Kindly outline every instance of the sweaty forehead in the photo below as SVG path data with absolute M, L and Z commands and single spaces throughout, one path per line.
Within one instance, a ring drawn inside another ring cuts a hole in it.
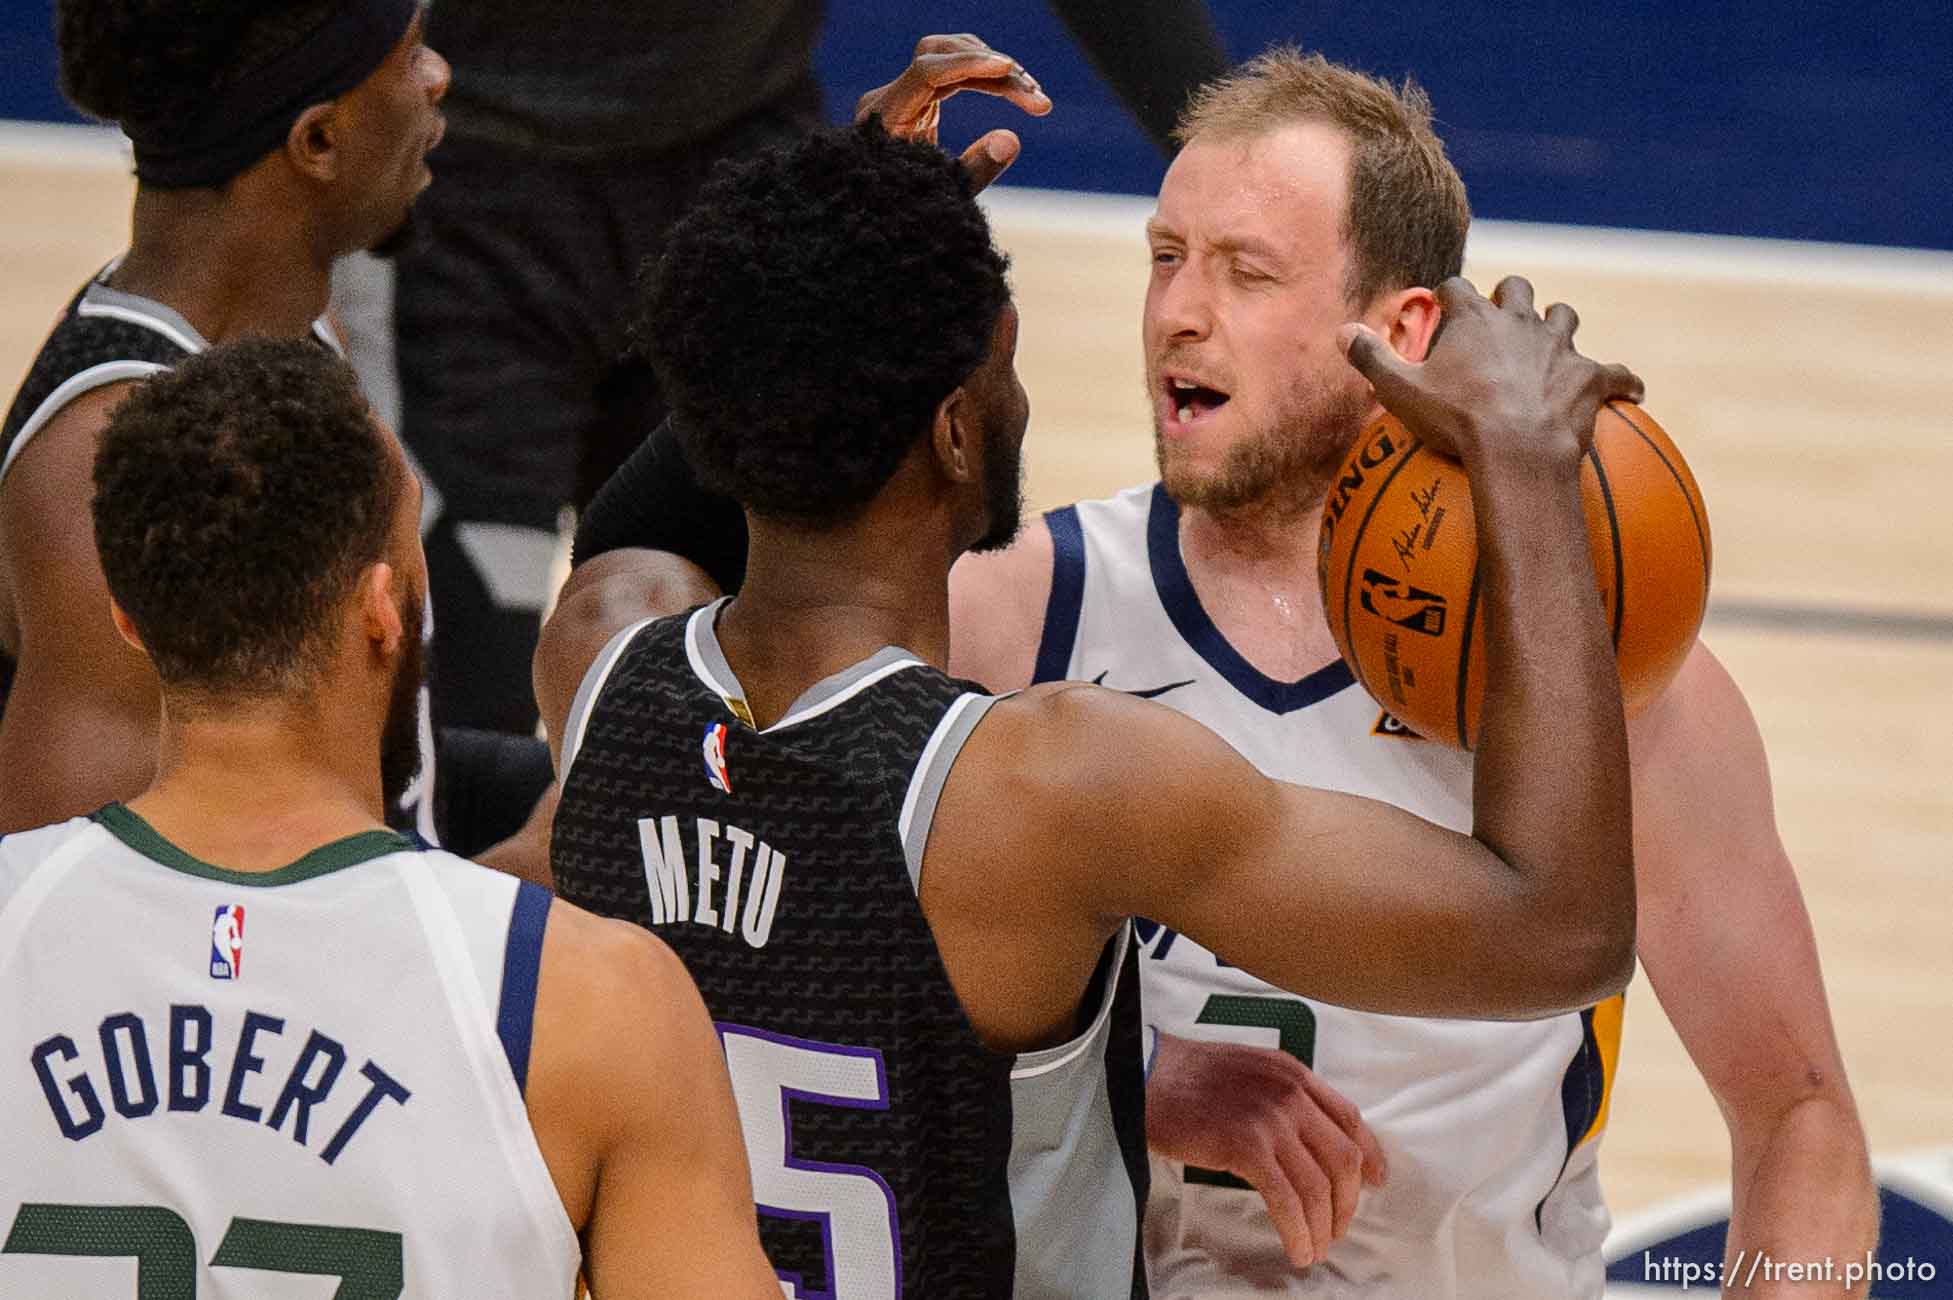
M 1186 146 L 1169 169 L 1150 228 L 1191 241 L 1223 244 L 1245 240 L 1272 241 L 1284 245 L 1339 240 L 1348 194 L 1349 142 L 1340 130 L 1325 123 L 1303 122 L 1248 136 L 1202 136 Z

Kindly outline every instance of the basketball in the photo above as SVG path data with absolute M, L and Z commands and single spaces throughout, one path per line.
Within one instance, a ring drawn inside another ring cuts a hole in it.
M 1388 413 L 1366 429 L 1329 493 L 1320 534 L 1318 567 L 1328 623 L 1341 653 L 1358 680 L 1388 713 L 1422 737 L 1468 749 L 1475 743 L 1484 672 L 1483 628 L 1479 616 L 1474 514 L 1467 480 L 1460 462 L 1429 449 Z M 1582 495 L 1594 568 L 1621 675 L 1625 709 L 1631 718 L 1656 697 L 1677 674 L 1697 635 L 1707 604 L 1712 547 L 1707 514 L 1695 478 L 1665 431 L 1637 405 L 1612 401 L 1598 414 L 1594 443 L 1581 469 Z

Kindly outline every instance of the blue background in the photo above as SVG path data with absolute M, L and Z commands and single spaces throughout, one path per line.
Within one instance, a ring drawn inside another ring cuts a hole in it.
M 1953 249 L 1953 2 L 1934 0 L 1770 4 L 1746 0 L 1512 0 L 1497 5 L 1411 0 L 1282 4 L 1212 0 L 1230 54 L 1244 58 L 1273 40 L 1292 39 L 1383 76 L 1413 74 L 1431 91 L 1445 137 L 1481 216 Z M 830 0 L 820 64 L 832 116 L 842 116 L 862 91 L 895 75 L 921 33 L 974 30 L 1030 67 L 1059 105 L 1052 117 L 1032 123 L 966 95 L 949 109 L 944 143 L 958 145 L 995 124 L 1019 127 L 1028 148 L 1009 179 L 1016 184 L 1147 193 L 1156 188 L 1163 162 L 1095 76 L 1057 19 L 1036 0 Z M 0 116 L 74 120 L 55 88 L 49 6 L 26 0 L 0 0 Z

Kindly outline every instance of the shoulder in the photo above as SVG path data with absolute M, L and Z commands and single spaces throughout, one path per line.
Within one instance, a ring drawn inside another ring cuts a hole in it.
M 950 572 L 951 649 L 949 667 L 954 676 L 980 682 L 992 690 L 1010 690 L 1032 681 L 1053 580 L 1054 542 L 1047 516 L 1030 521 L 1009 547 L 1000 551 L 964 554 Z
M 99 825 L 93 818 L 84 816 L 30 829 L 0 834 L 0 911 L 4 909 L 21 885 L 59 851 L 79 838 L 99 831 Z
M 1727 669 L 1700 640 L 1690 650 L 1674 680 L 1642 712 L 1629 721 L 1629 738 L 1637 778 L 1652 768 L 1684 762 L 1718 750 L 1755 732 L 1755 723 L 1745 697 Z
M 623 632 L 675 616 L 718 597 L 717 587 L 694 564 L 666 553 L 640 550 L 616 550 L 601 555 L 574 569 L 561 594 L 555 609 L 542 628 L 532 664 L 532 684 L 550 730 L 552 747 L 560 747 L 561 735 L 580 689 L 608 650 L 623 650 L 617 642 Z
M 601 1049 L 633 1039 L 654 1037 L 660 1021 L 698 1000 L 696 989 L 684 965 L 671 948 L 646 930 L 628 922 L 600 917 L 559 898 L 551 901 L 542 957 L 540 993 L 561 1023 L 581 1026 L 590 1047 Z
M 7 509 L 6 523 L 13 548 L 56 556 L 68 554 L 90 571 L 97 569 L 91 511 L 93 468 L 101 437 L 113 411 L 141 380 L 137 375 L 91 387 L 54 408 L 44 406 L 0 451 L 0 506 Z
M 1767 753 L 1755 718 L 1735 681 L 1712 653 L 1698 643 L 1675 680 L 1629 727 L 1638 880 L 1651 897 L 1688 885 L 1696 876 L 1723 872 L 1739 861 L 1753 868 L 1783 859 Z
M 1163 800 L 1180 807 L 1182 793 L 1203 773 L 1222 770 L 1234 752 L 1218 736 L 1175 710 L 1125 693 L 1085 683 L 1051 681 L 997 699 L 965 748 L 976 761 L 959 764 L 957 775 L 989 804 L 1013 808 L 1013 820 L 1034 837 L 1055 826 L 1075 827 L 1080 818 L 1112 818 L 1128 829 L 1143 826 L 1164 809 Z

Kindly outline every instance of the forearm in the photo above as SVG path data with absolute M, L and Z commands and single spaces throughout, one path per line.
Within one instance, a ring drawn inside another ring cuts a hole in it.
M 550 862 L 550 834 L 561 789 L 553 780 L 537 802 L 523 826 L 510 836 L 475 855 L 475 862 L 554 892 L 553 873 Z
M 1868 1285 L 1862 1280 L 1844 1292 L 1845 1265 L 1864 1262 L 1877 1245 L 1878 1203 L 1860 1123 L 1848 1100 L 1823 1092 L 1794 1104 L 1763 1127 L 1732 1123 L 1733 1206 L 1725 1260 L 1725 1293 L 1764 1300 L 1822 1294 L 1865 1297 Z M 1772 1275 L 1771 1261 L 1812 1263 L 1831 1260 L 1833 1277 L 1816 1282 Z
M 1478 526 L 1480 599 L 1487 661 L 1474 786 L 1474 834 L 1523 877 L 1521 891 L 1542 931 L 1578 945 L 1591 941 L 1618 950 L 1620 970 L 1631 970 L 1634 900 L 1628 747 L 1616 667 L 1598 596 L 1577 483 L 1577 460 L 1559 457 L 1522 460 L 1481 456 L 1470 467 Z
M 681 557 L 702 569 L 722 591 L 736 590 L 743 579 L 747 540 L 746 518 L 737 503 L 702 486 L 684 454 L 669 419 L 650 434 L 599 491 L 580 520 L 573 544 L 573 563 L 579 567 L 598 556 L 625 548 L 663 551 Z
M 1228 57 L 1205 0 L 1151 0 L 1142 6 L 1105 0 L 1052 0 L 1052 6 L 1096 67 L 1163 154 L 1172 152 L 1171 132 L 1192 90 L 1227 71 Z

